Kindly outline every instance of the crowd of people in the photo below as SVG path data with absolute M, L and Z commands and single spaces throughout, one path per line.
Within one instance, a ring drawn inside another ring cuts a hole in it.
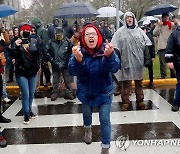
M 160 71 L 161 79 L 167 78 L 166 67 L 166 61 L 171 72 L 170 77 L 174 78 L 176 77 L 178 81 L 174 103 L 172 107 L 172 111 L 178 111 L 180 104 L 180 42 L 179 38 L 180 30 L 177 22 L 170 21 L 168 13 L 162 15 L 162 20 L 153 25 L 151 22 L 145 25 L 139 26 L 134 14 L 131 12 L 124 13 L 124 25 L 116 30 L 113 25 L 109 26 L 107 21 L 97 22 L 99 21 L 84 21 L 80 24 L 76 21 L 73 26 L 68 26 L 68 21 L 64 19 L 61 21 L 55 17 L 52 24 L 46 29 L 40 19 L 34 18 L 30 23 L 24 22 L 17 26 L 7 32 L 4 25 L 1 25 L 0 48 L 0 82 L 1 92 L 0 107 L 3 99 L 7 104 L 10 100 L 7 95 L 6 88 L 6 78 L 5 63 L 7 62 L 9 73 L 7 83 L 14 82 L 14 72 L 17 84 L 20 88 L 23 114 L 24 118 L 24 124 L 29 124 L 30 120 L 38 116 L 32 110 L 32 104 L 34 96 L 38 95 L 40 86 L 48 86 L 52 85 L 51 101 L 55 101 L 59 96 L 59 82 L 65 83 L 65 92 L 64 99 L 68 99 L 72 100 L 77 97 L 82 103 L 82 109 L 85 132 L 84 139 L 85 143 L 90 144 L 92 141 L 92 110 L 95 106 L 99 108 L 99 112 L 102 141 L 102 154 L 109 154 L 111 135 L 110 111 L 112 100 L 112 96 L 121 94 L 122 102 L 121 110 L 125 111 L 129 110 L 131 89 L 133 79 L 135 82 L 136 103 L 140 109 L 147 110 L 148 108 L 144 102 L 143 86 L 142 83 L 143 79 L 144 67 L 147 67 L 149 71 L 149 87 L 153 89 L 155 88 L 153 80 L 153 63 L 156 53 L 155 48 L 159 56 L 160 66 Z M 0 147 L 4 147 L 8 144 L 0 132 Z M 72 76 L 76 76 L 77 84 L 76 94 L 74 93 L 71 85 L 75 78 Z M 8 123 L 12 121 L 4 117 L 0 114 L 0 123 Z M 114 91 L 114 81 L 117 85 Z

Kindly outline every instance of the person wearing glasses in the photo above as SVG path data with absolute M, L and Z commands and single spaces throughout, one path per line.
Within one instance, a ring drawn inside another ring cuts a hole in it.
M 83 120 L 85 131 L 84 140 L 86 144 L 90 144 L 92 141 L 92 129 L 91 131 L 92 123 L 92 115 L 93 107 L 98 107 L 99 109 L 100 127 L 101 131 L 102 145 L 101 143 L 102 148 L 101 153 L 104 154 L 109 154 L 110 143 L 111 137 L 111 131 L 110 114 L 112 99 L 113 91 L 113 87 L 112 74 L 116 72 L 119 68 L 120 62 L 116 54 L 115 54 L 113 46 L 106 40 L 106 46 L 103 42 L 103 37 L 99 29 L 94 25 L 89 23 L 83 28 L 80 41 L 77 46 L 72 47 L 72 53 L 73 53 L 68 65 L 68 68 L 70 75 L 77 76 L 77 95 L 78 99 L 82 102 L 82 106 Z

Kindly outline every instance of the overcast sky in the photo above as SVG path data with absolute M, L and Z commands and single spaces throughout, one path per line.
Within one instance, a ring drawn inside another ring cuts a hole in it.
M 31 0 L 21 0 L 22 7 L 28 8 L 31 4 L 32 3 Z

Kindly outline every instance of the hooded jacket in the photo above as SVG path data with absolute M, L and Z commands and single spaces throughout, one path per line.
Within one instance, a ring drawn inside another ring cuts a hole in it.
M 101 38 L 98 42 L 99 47 L 94 49 L 93 53 L 92 53 L 83 42 L 84 42 L 82 38 L 81 43 L 81 51 L 83 55 L 83 60 L 81 63 L 77 62 L 73 54 L 70 60 L 69 59 L 68 70 L 71 76 L 77 76 L 77 96 L 80 101 L 91 106 L 98 106 L 105 103 L 111 103 L 112 101 L 113 87 L 112 74 L 116 72 L 119 68 L 120 61 L 119 60 L 116 54 L 114 53 L 108 58 L 104 56 L 104 51 L 105 47 L 103 43 L 102 35 L 98 29 L 99 33 L 97 33 L 99 38 Z M 84 29 L 82 32 L 82 37 L 83 37 L 84 37 L 83 32 L 84 34 Z
M 150 40 L 142 29 L 138 27 L 137 21 L 133 13 L 131 12 L 126 12 L 124 15 L 124 25 L 115 32 L 111 41 L 111 44 L 113 44 L 115 48 L 119 50 L 121 58 L 121 70 L 116 74 L 119 81 L 134 80 L 142 80 L 143 78 L 143 69 L 145 65 L 145 56 L 146 46 L 151 45 L 152 45 L 151 41 Z M 131 15 L 133 18 L 133 24 L 132 26 L 128 26 L 126 22 L 126 18 Z M 150 55 L 149 58 L 147 59 L 150 59 Z M 149 50 L 148 53 L 149 55 Z
M 42 40 L 45 46 L 48 42 L 49 40 L 49 39 L 47 30 L 44 28 L 41 20 L 37 18 L 32 19 L 32 22 L 31 23 L 36 26 L 37 33 L 40 37 Z
M 64 30 L 65 34 L 65 36 L 69 38 L 69 39 L 73 36 L 74 32 L 73 28 L 72 27 L 68 25 L 68 21 L 64 19 L 62 21 L 62 26 Z

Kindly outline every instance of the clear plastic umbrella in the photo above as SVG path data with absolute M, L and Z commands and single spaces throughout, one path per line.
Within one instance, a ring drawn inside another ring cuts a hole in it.
M 153 16 L 147 16 L 142 18 L 138 21 L 138 25 L 146 25 L 152 22 L 155 22 L 159 20 L 159 19 Z
M 116 15 L 116 8 L 114 7 L 103 7 L 101 8 L 100 8 L 97 10 L 99 14 L 97 17 L 115 17 Z M 124 13 L 123 12 L 119 10 L 119 17 L 121 17 Z

